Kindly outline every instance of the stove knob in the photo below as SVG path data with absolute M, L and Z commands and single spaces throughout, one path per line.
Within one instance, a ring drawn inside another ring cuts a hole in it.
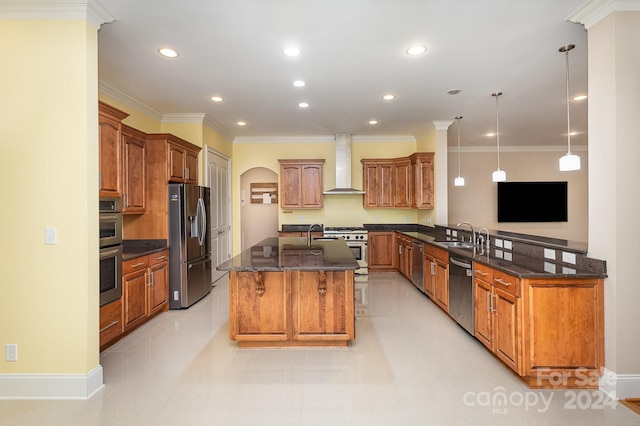
M 346 238 L 345 239 L 349 240 L 350 238 L 350 236 L 348 235 L 344 237 Z

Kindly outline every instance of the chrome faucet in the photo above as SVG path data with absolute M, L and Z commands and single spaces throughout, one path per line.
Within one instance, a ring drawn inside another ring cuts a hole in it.
M 475 245 L 477 243 L 475 230 L 474 229 L 472 225 L 468 222 L 461 222 L 456 225 L 458 227 L 460 227 L 462 225 L 468 225 L 471 230 L 472 235 L 470 238 L 470 242 Z M 463 242 L 464 240 L 464 235 L 462 238 Z
M 323 228 L 323 225 L 319 223 L 312 223 L 309 227 L 307 233 L 307 246 L 311 247 L 311 236 L 312 228 L 315 226 L 319 226 L 322 232 Z
M 486 232 L 486 240 L 482 241 L 485 245 L 487 250 L 489 250 L 490 246 L 490 241 L 489 232 L 487 228 L 483 227 L 478 231 L 479 237 L 484 239 L 485 238 L 481 235 L 483 230 Z

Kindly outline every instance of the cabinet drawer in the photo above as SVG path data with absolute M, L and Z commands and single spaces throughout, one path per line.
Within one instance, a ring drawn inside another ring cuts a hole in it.
M 474 262 L 473 268 L 474 270 L 474 276 L 488 283 L 493 283 L 493 270 L 487 266 Z
M 128 260 L 125 262 L 123 262 L 123 275 L 127 275 L 134 272 L 146 269 L 149 265 L 149 261 L 148 256 L 143 256 Z
M 122 315 L 122 298 L 115 301 L 100 308 L 100 319 L 99 323 L 100 335 L 100 346 L 102 346 L 121 334 L 123 332 Z
M 169 257 L 169 253 L 168 250 L 163 250 L 163 251 L 155 253 L 148 255 L 148 264 L 149 266 L 153 266 L 163 262 L 167 262 Z
M 494 286 L 501 289 L 514 296 L 519 297 L 520 295 L 520 282 L 519 278 L 513 276 L 497 270 L 493 272 L 493 282 L 492 280 Z

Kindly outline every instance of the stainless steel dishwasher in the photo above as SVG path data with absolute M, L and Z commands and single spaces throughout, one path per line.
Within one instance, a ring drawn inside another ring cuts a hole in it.
M 411 275 L 413 284 L 422 292 L 424 292 L 424 288 L 423 261 L 424 263 L 423 254 L 423 248 L 424 246 L 422 242 L 413 241 L 412 256 L 412 270 Z
M 472 335 L 474 335 L 474 311 L 473 306 L 474 302 L 473 279 L 473 271 L 472 262 L 470 259 L 454 257 L 450 255 L 449 262 L 449 278 L 450 314 L 458 324 L 459 324 Z

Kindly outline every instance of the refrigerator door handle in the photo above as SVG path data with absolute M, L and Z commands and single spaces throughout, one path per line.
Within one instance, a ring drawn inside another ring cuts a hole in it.
M 198 238 L 200 245 L 202 245 L 205 243 L 206 229 L 207 224 L 206 223 L 206 214 L 205 216 L 206 211 L 203 198 L 199 198 L 198 203 L 197 212 L 200 224 L 200 228 Z

